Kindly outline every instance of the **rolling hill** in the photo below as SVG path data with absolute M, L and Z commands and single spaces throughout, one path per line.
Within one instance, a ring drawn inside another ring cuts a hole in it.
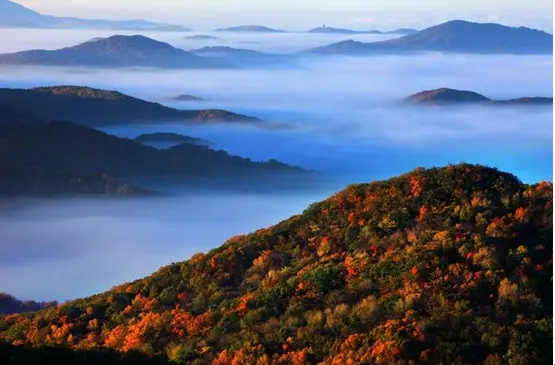
M 256 118 L 217 109 L 195 110 L 180 110 L 167 107 L 157 103 L 146 101 L 117 92 L 77 86 L 55 86 L 51 87 L 40 87 L 28 89 L 14 89 L 0 88 L 0 117 L 4 113 L 11 118 L 0 119 L 0 124 L 17 122 L 21 120 L 40 121 L 46 122 L 60 120 L 70 121 L 91 126 L 102 126 L 118 124 L 134 124 L 164 122 L 200 123 L 217 122 L 242 123 L 252 123 L 263 126 L 263 122 Z M 2 108 L 6 107 L 5 113 Z
M 130 20 L 112 20 L 84 19 L 72 17 L 60 17 L 42 14 L 9 0 L 0 0 L 0 27 L 48 28 L 53 29 L 107 29 L 130 30 L 137 30 L 146 31 L 150 30 L 161 31 L 188 31 L 188 29 L 177 25 L 156 23 L 140 19 Z
M 220 28 L 213 30 L 216 32 L 235 32 L 266 33 L 283 33 L 286 31 L 270 28 L 265 26 L 257 25 L 243 25 L 241 26 L 237 26 L 225 28 Z
M 232 66 L 221 60 L 214 62 L 210 59 L 202 58 L 163 42 L 139 35 L 128 36 L 122 35 L 115 35 L 107 38 L 96 38 L 77 45 L 56 50 L 31 50 L 8 54 L 0 54 L 0 65 L 33 65 L 66 66 L 107 67 L 144 67 L 167 68 L 227 68 Z
M 547 97 L 526 97 L 504 100 L 493 100 L 475 92 L 445 88 L 423 91 L 412 95 L 406 98 L 404 102 L 416 105 L 459 105 L 476 104 L 498 106 L 553 106 L 553 98 Z
M 115 351 L 165 357 L 175 364 L 380 364 L 546 364 L 552 362 L 553 184 L 546 182 L 526 186 L 513 176 L 484 166 L 461 164 L 442 168 L 419 169 L 389 180 L 351 186 L 299 214 L 266 229 L 229 239 L 224 245 L 205 254 L 197 254 L 187 261 L 170 264 L 148 277 L 114 287 L 106 292 L 26 315 L 0 316 L 0 339 L 9 344 L 33 346 L 37 352 L 56 345 L 60 349 Z M 24 361 L 27 347 L 21 347 L 20 359 Z M 14 361 L 14 347 L 10 345 L 10 360 Z
M 349 40 L 321 47 L 313 48 L 307 52 L 326 54 L 361 55 L 390 54 L 398 54 L 420 52 L 470 53 L 479 54 L 553 54 L 553 36 L 547 32 L 521 27 L 510 27 L 497 24 L 485 23 L 475 23 L 458 20 L 454 20 L 414 33 L 395 39 L 378 42 L 366 43 Z
M 68 122 L 54 122 L 43 124 L 21 124 L 0 126 L 0 193 L 4 195 L 71 195 L 76 194 L 131 195 L 144 194 L 167 181 L 175 181 L 183 185 L 196 183 L 194 179 L 209 178 L 214 180 L 213 184 L 231 184 L 232 180 L 244 183 L 249 178 L 249 187 L 256 189 L 256 178 L 265 178 L 270 177 L 277 180 L 279 176 L 293 175 L 297 176 L 306 175 L 305 170 L 272 160 L 265 162 L 256 162 L 192 143 L 179 143 L 175 146 L 165 149 L 157 149 L 132 140 L 121 138 L 93 129 Z M 137 185 L 146 186 L 140 189 Z

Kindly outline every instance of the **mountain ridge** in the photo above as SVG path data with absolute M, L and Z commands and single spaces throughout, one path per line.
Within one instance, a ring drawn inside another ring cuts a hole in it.
M 364 55 L 383 54 L 396 54 L 426 52 L 440 52 L 490 54 L 549 54 L 553 52 L 553 36 L 546 32 L 523 27 L 511 27 L 493 23 L 477 23 L 460 20 L 452 20 L 402 37 L 378 42 L 366 43 L 350 41 L 345 41 L 311 49 L 307 52 L 322 54 Z
M 260 119 L 217 109 L 189 110 L 183 110 L 171 108 L 158 103 L 143 100 L 115 91 L 111 91 L 82 86 L 62 85 L 23 89 L 0 88 L 0 117 L 2 113 L 2 106 L 10 108 L 11 114 L 22 113 L 20 119 L 27 115 L 36 122 L 46 122 L 58 120 L 66 120 L 90 126 L 96 126 L 120 124 L 133 124 L 165 122 L 206 123 L 212 122 L 243 123 L 252 124 L 264 127 L 264 123 Z M 13 122 L 9 119 L 0 120 L 0 124 Z

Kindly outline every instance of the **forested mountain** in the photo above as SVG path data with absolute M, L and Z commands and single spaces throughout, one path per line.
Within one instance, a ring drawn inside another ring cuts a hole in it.
M 117 124 L 132 124 L 164 122 L 202 123 L 209 122 L 226 122 L 259 123 L 260 119 L 217 109 L 193 110 L 179 110 L 129 96 L 119 92 L 79 86 L 53 86 L 51 87 L 39 87 L 28 89 L 18 89 L 0 88 L 0 124 L 10 124 L 21 120 L 50 122 L 59 120 L 70 121 L 91 126 L 101 126 Z
M 160 183 L 169 180 L 192 184 L 197 178 L 209 178 L 222 185 L 234 179 L 244 183 L 248 178 L 252 189 L 257 188 L 253 178 L 271 178 L 277 181 L 279 176 L 304 176 L 308 171 L 272 160 L 265 162 L 256 162 L 192 143 L 182 143 L 170 148 L 160 150 L 129 139 L 121 138 L 93 129 L 68 122 L 54 122 L 43 124 L 0 125 L 0 194 L 14 195 L 91 194 L 118 195 L 135 195 L 147 192 L 123 181 L 139 181 L 148 185 Z
M 390 180 L 350 186 L 322 202 L 313 204 L 301 214 L 255 233 L 231 238 L 223 246 L 180 263 L 174 263 L 141 280 L 117 286 L 110 291 L 30 314 L 0 317 L 0 339 L 14 345 L 61 346 L 80 350 L 109 348 L 124 353 L 167 356 L 173 363 L 190 364 L 533 364 L 552 364 L 552 330 L 553 186 L 549 181 L 527 186 L 511 175 L 483 166 L 463 164 L 441 168 L 419 169 Z

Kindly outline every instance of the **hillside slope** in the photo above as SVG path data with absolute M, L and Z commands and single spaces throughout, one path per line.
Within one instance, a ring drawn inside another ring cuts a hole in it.
M 511 175 L 486 167 L 462 164 L 434 169 L 418 169 L 391 180 L 351 186 L 320 203 L 313 204 L 302 214 L 249 235 L 235 237 L 208 254 L 197 254 L 187 261 L 166 266 L 147 278 L 113 288 L 107 292 L 28 315 L 11 315 L 0 318 L 0 339 L 14 344 L 59 345 L 80 349 L 104 347 L 125 351 L 167 355 L 174 363 L 191 364 L 509 364 L 551 364 L 552 337 L 552 183 L 543 182 L 528 187 Z

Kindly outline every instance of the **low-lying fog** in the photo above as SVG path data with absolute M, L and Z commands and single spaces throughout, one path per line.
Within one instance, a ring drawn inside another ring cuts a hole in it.
M 219 108 L 259 117 L 270 123 L 287 123 L 292 128 L 276 130 L 218 125 L 193 127 L 171 123 L 156 125 L 109 127 L 106 131 L 120 136 L 133 137 L 146 132 L 178 132 L 211 141 L 216 148 L 257 160 L 273 158 L 316 170 L 329 179 L 327 187 L 309 193 L 253 195 L 222 194 L 201 196 L 197 194 L 173 198 L 111 201 L 99 200 L 30 201 L 4 206 L 0 218 L 0 289 L 25 299 L 67 299 L 99 292 L 117 284 L 149 274 L 163 264 L 186 259 L 193 253 L 217 247 L 229 237 L 269 225 L 301 211 L 313 201 L 322 199 L 350 183 L 383 179 L 423 166 L 436 166 L 463 161 L 490 165 L 513 173 L 526 182 L 552 179 L 552 109 L 507 109 L 479 107 L 451 109 L 407 108 L 396 103 L 404 97 L 422 90 L 448 87 L 475 91 L 493 99 L 552 95 L 552 56 L 475 56 L 430 54 L 418 56 L 353 58 L 339 57 L 304 60 L 300 67 L 289 68 L 222 71 L 186 70 L 104 70 L 31 67 L 0 67 L 0 86 L 21 87 L 58 84 L 72 84 L 119 90 L 134 96 L 180 108 Z M 244 48 L 281 51 L 293 51 L 338 40 L 328 36 L 299 34 L 273 35 L 249 35 L 256 44 L 243 44 Z M 54 31 L 63 35 L 64 45 L 32 31 L 22 31 L 24 47 L 56 48 L 106 34 L 98 33 Z M 248 36 L 218 33 L 224 43 L 234 47 Z M 200 102 L 174 102 L 169 99 L 180 94 L 191 94 L 209 100 Z M 189 40 L 185 43 L 171 42 L 185 48 L 201 47 L 211 42 Z M 15 50 L 15 41 L 0 45 L 0 51 Z M 157 33 L 155 38 L 170 41 L 175 34 Z

